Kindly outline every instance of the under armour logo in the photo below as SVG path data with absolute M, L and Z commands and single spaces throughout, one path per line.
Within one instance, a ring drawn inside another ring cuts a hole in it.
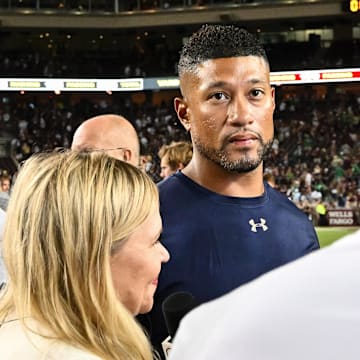
M 263 231 L 267 231 L 268 230 L 268 226 L 266 224 L 266 220 L 262 218 L 260 218 L 260 222 L 256 224 L 254 219 L 249 220 L 249 224 L 251 225 L 251 231 L 253 232 L 257 232 L 257 228 L 262 228 Z

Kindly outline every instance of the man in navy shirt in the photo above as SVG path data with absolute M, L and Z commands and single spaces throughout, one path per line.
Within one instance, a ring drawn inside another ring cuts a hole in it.
M 244 30 L 231 25 L 206 25 L 193 34 L 183 48 L 178 67 L 182 97 L 176 98 L 174 104 L 179 119 L 186 130 L 190 133 L 193 145 L 193 158 L 186 167 L 159 184 L 163 229 L 162 240 L 172 256 L 161 272 L 153 310 L 150 314 L 152 342 L 157 348 L 167 333 L 161 309 L 161 305 L 167 296 L 177 291 L 188 291 L 201 303 L 214 299 L 274 268 L 296 259 L 318 248 L 319 244 L 313 225 L 303 213 L 288 199 L 263 181 L 263 162 L 272 144 L 274 134 L 273 115 L 275 106 L 274 91 L 270 84 L 270 68 L 265 52 L 255 37 Z

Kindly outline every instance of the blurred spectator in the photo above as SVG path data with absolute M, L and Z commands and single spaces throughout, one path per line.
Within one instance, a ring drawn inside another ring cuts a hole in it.
M 4 174 L 0 176 L 0 185 L 1 189 L 0 194 L 0 208 L 5 211 L 7 210 L 8 203 L 10 198 L 10 194 L 11 180 L 10 176 L 6 174 Z
M 122 116 L 113 114 L 105 114 L 93 117 L 83 122 L 75 131 L 71 147 L 74 150 L 97 150 L 102 151 L 115 158 L 128 162 L 137 167 L 140 165 L 140 149 L 139 140 L 135 129 L 131 123 L 127 119 Z
M 275 188 L 276 188 L 276 181 L 275 177 L 272 173 L 268 172 L 265 172 L 263 178 L 264 176 L 264 181 L 268 182 L 269 185 Z
M 181 141 L 179 142 L 173 142 L 168 145 L 163 145 L 160 149 L 158 153 L 161 162 L 160 163 L 161 170 L 160 177 L 164 179 L 178 171 L 183 169 L 190 161 L 192 157 L 193 152 L 191 142 Z

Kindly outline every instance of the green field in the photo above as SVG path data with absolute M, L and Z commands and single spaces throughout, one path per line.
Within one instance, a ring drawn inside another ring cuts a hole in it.
M 323 247 L 329 245 L 335 241 L 346 235 L 351 233 L 359 229 L 359 227 L 316 227 L 316 231 L 318 235 L 320 246 Z

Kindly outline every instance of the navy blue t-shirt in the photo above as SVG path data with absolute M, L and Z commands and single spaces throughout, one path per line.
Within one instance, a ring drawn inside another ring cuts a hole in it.
M 320 247 L 313 225 L 304 214 L 285 196 L 265 183 L 265 195 L 253 198 L 242 198 L 219 195 L 202 187 L 180 172 L 159 183 L 160 201 L 160 208 L 163 224 L 162 242 L 170 253 L 170 261 L 164 264 L 160 275 L 158 288 L 155 294 L 153 310 L 149 314 L 151 325 L 151 336 L 153 344 L 157 346 L 168 336 L 162 313 L 161 306 L 167 296 L 177 291 L 187 291 L 193 294 L 199 303 L 206 302 L 222 295 L 272 269 L 296 259 Z

